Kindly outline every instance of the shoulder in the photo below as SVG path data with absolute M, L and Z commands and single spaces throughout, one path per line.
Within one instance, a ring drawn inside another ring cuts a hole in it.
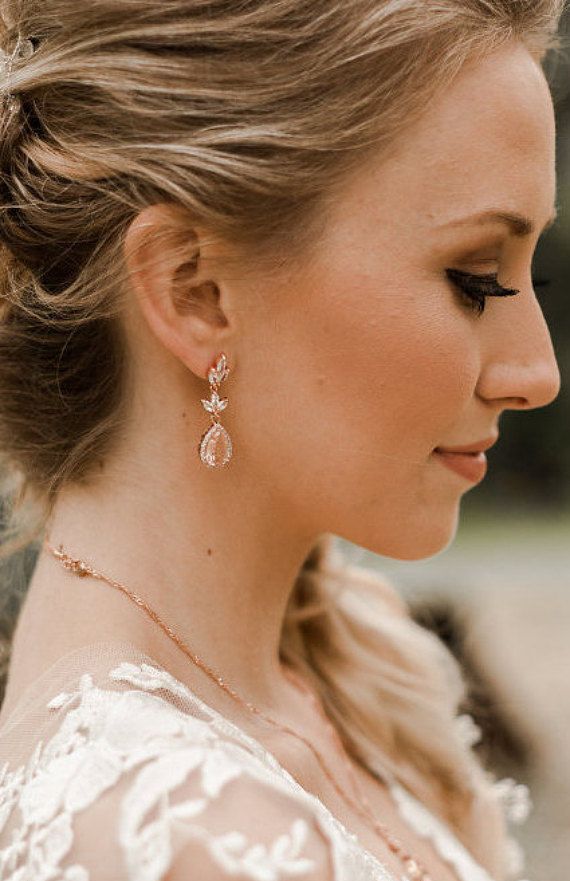
M 184 837 L 165 877 L 165 881 L 186 881 L 194 877 L 203 881 L 218 881 L 229 876 L 244 881 L 274 881 L 294 877 L 304 881 L 332 881 L 333 873 L 330 846 L 307 808 L 298 804 L 289 796 L 273 791 L 251 778 L 242 776 L 228 787 L 223 798 L 210 801 L 198 821 L 184 829 Z
M 213 722 L 207 708 L 167 671 L 147 663 L 120 662 L 99 678 L 85 672 L 56 694 L 45 694 L 35 744 L 29 736 L 28 756 L 19 764 L 7 760 L 19 754 L 16 743 L 19 725 L 7 730 L 0 746 L 0 805 L 0 861 L 13 872 L 26 868 L 37 881 L 55 878 L 62 881 L 144 881 L 239 878 L 260 881 L 293 877 L 315 881 L 330 880 L 328 844 L 308 804 L 295 797 L 262 756 Z

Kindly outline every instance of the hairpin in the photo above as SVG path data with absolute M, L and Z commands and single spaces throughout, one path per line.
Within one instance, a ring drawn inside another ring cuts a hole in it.
M 11 90 L 11 78 L 14 65 L 16 61 L 29 59 L 34 54 L 35 48 L 34 41 L 30 38 L 24 38 L 18 34 L 14 48 L 9 52 L 4 49 L 0 48 L 0 78 L 2 82 L 4 96 L 13 108 L 16 104 L 16 97 Z

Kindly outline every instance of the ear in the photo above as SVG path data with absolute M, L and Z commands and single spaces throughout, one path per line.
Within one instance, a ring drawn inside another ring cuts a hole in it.
M 201 378 L 206 378 L 209 369 L 223 350 L 227 352 L 228 342 L 235 333 L 222 307 L 220 284 L 216 276 L 216 260 L 220 252 L 217 240 L 204 229 L 191 225 L 187 214 L 181 208 L 165 203 L 150 205 L 139 213 L 129 226 L 124 241 L 124 258 L 135 303 L 152 333 L 186 366 Z

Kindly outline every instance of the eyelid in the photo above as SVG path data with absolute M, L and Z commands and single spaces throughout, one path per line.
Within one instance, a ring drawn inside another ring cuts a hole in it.
M 500 264 L 508 254 L 520 254 L 522 248 L 525 252 L 531 246 L 533 252 L 537 243 L 532 243 L 530 239 L 516 238 L 510 235 L 507 227 L 490 225 L 479 228 L 475 227 L 464 231 L 469 233 L 469 238 L 457 244 L 452 244 L 451 248 L 447 251 L 446 262 L 450 261 L 455 265 L 468 266 L 493 262 Z
M 486 292 L 485 296 L 513 296 L 520 293 L 519 289 L 511 288 L 501 283 L 498 278 L 498 272 L 486 273 L 475 273 L 451 268 L 446 269 L 447 277 L 456 282 L 462 282 L 474 285 L 478 285 L 482 288 L 488 286 L 493 290 Z
M 464 230 L 461 238 L 441 243 L 443 247 L 440 256 L 446 255 L 443 259 L 451 260 L 455 263 L 468 264 L 489 259 L 501 260 L 504 255 L 506 249 L 512 247 L 513 241 L 509 236 L 506 228 L 496 228 L 491 227 L 478 229 Z
M 497 275 L 500 270 L 500 259 L 478 260 L 475 259 L 461 264 L 461 268 L 468 273 L 475 275 Z
M 519 295 L 521 290 L 506 287 L 498 279 L 498 272 L 479 274 L 451 268 L 446 268 L 446 276 L 461 293 L 464 297 L 468 298 L 470 305 L 479 315 L 483 314 L 485 307 L 485 303 L 488 297 L 509 297 Z

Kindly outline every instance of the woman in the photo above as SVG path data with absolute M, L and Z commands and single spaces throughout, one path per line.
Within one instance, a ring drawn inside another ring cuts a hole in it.
M 39 554 L 13 640 L 1 720 L 3 878 L 71 881 L 255 879 L 485 881 L 517 872 L 497 788 L 475 759 L 459 707 L 464 694 L 460 673 L 437 639 L 413 623 L 400 599 L 382 578 L 342 562 L 330 542 L 334 533 L 387 557 L 418 560 L 439 553 L 453 540 L 462 495 L 482 480 L 503 411 L 546 406 L 559 392 L 560 374 L 529 271 L 537 240 L 553 219 L 555 195 L 554 115 L 542 61 L 557 39 L 559 0 L 393 0 L 212 0 L 101 0 L 86 7 L 71 0 L 4 2 L 5 105 L 2 141 L 2 324 L 0 336 L 0 427 L 8 511 L 3 555 L 37 542 Z

